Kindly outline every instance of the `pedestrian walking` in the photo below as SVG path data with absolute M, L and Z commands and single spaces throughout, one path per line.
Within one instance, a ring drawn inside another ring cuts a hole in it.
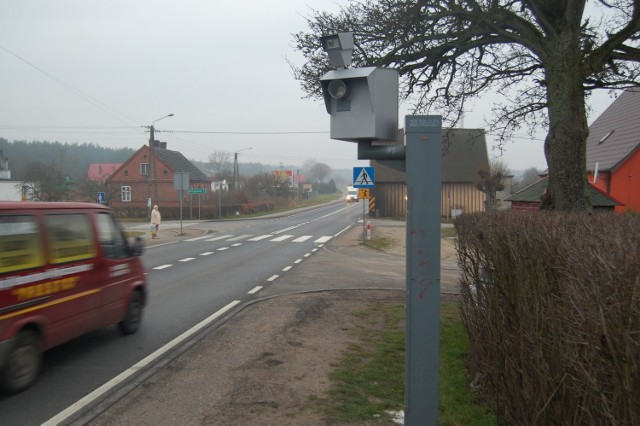
M 159 211 L 158 205 L 154 205 L 151 214 L 151 231 L 152 239 L 158 239 L 157 235 L 161 221 L 161 215 Z

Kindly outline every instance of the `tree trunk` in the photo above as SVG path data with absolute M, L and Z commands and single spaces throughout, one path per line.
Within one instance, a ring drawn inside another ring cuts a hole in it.
M 547 70 L 546 76 L 549 123 L 549 132 L 545 141 L 545 154 L 549 171 L 549 185 L 542 204 L 544 209 L 553 209 L 563 211 L 591 211 L 586 171 L 586 141 L 589 132 L 586 116 L 584 92 L 581 75 L 581 54 L 577 43 L 569 42 L 570 48 L 556 47 L 545 59 L 549 62 L 544 65 Z

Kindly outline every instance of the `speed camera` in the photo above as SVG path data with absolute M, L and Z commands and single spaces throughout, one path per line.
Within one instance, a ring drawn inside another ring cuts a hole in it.
M 365 68 L 338 69 L 327 72 L 320 80 L 326 109 L 330 116 L 330 138 L 335 139 L 354 142 L 365 141 L 396 141 L 398 128 L 398 74 L 396 70 L 373 67 L 363 67 Z

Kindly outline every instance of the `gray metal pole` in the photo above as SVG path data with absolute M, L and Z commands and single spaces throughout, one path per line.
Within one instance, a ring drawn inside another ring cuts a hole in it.
M 405 425 L 438 425 L 439 377 L 440 253 L 441 169 L 442 116 L 405 116 L 406 147 L 406 179 L 408 195 L 407 215 L 406 320 L 405 375 Z

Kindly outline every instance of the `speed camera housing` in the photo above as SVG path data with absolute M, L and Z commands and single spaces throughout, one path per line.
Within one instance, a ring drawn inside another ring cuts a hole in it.
M 353 142 L 366 141 L 396 141 L 398 129 L 398 74 L 396 70 L 372 67 L 341 69 L 329 71 L 320 79 L 326 108 L 330 116 L 330 138 Z

